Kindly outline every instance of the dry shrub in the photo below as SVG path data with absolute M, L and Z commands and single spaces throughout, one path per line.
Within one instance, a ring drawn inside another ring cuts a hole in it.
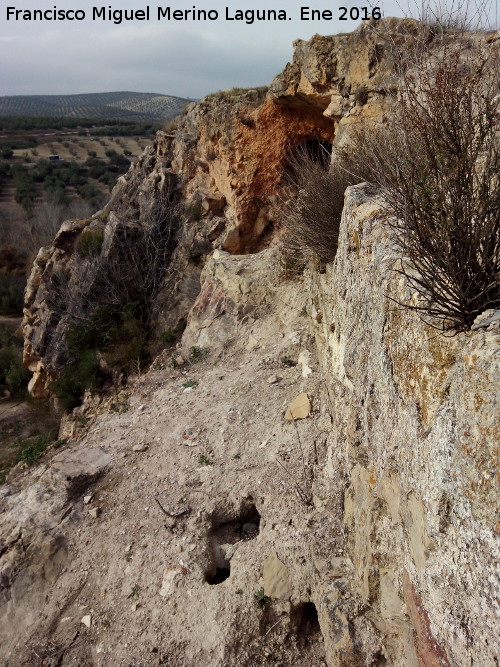
M 156 300 L 162 292 L 170 290 L 177 277 L 177 267 L 172 261 L 172 254 L 177 244 L 179 227 L 182 222 L 182 212 L 171 191 L 158 195 L 148 210 L 142 210 L 139 220 L 120 219 L 116 212 L 107 224 L 114 226 L 107 238 L 102 227 L 87 227 L 79 237 L 72 260 L 70 273 L 59 272 L 51 277 L 50 290 L 46 297 L 47 305 L 60 320 L 58 335 L 53 337 L 50 349 L 45 350 L 45 357 L 58 377 L 49 387 L 66 409 L 70 410 L 80 403 L 85 391 L 101 390 L 107 383 L 119 381 L 120 376 L 139 371 L 147 357 Z
M 121 219 L 115 213 L 114 227 L 110 249 L 105 245 L 105 230 L 101 227 L 87 227 L 81 234 L 76 244 L 70 283 L 66 282 L 61 286 L 66 295 L 63 299 L 60 290 L 55 290 L 56 303 L 64 304 L 64 314 L 80 322 L 91 321 L 97 308 L 105 306 L 124 313 L 133 305 L 135 315 L 149 334 L 155 301 L 163 290 L 167 289 L 169 273 L 172 268 L 171 257 L 176 244 L 181 215 L 178 205 L 172 201 L 170 194 L 157 196 L 149 211 L 143 211 L 140 220 Z
M 295 262 L 300 266 L 300 262 L 316 256 L 321 262 L 329 262 L 334 258 L 337 246 L 338 230 L 340 215 L 337 220 L 334 212 L 342 210 L 345 185 L 341 183 L 339 188 L 333 188 L 329 172 L 329 157 L 327 153 L 314 158 L 304 147 L 299 147 L 290 154 L 285 176 L 285 183 L 281 196 L 283 203 L 283 222 L 285 251 L 289 264 Z
M 438 35 L 450 31 L 492 30 L 496 19 L 497 10 L 493 0 L 420 0 L 409 3 L 412 15 L 417 16 L 419 20 L 431 28 L 434 34 Z
M 400 271 L 418 294 L 418 303 L 406 306 L 419 312 L 435 326 L 445 331 L 456 332 L 470 328 L 476 317 L 486 309 L 500 307 L 500 191 L 499 187 L 500 159 L 497 94 L 500 88 L 500 64 L 497 51 L 492 50 L 488 55 L 473 60 L 461 57 L 457 49 L 435 65 L 422 61 L 414 71 L 405 75 L 402 88 L 390 122 L 369 134 L 354 134 L 351 156 L 355 156 L 354 172 L 368 167 L 397 219 L 392 225 L 403 258 Z
M 350 157 L 347 150 L 330 161 L 329 151 L 320 148 L 313 152 L 305 145 L 301 145 L 291 152 L 287 162 L 283 186 L 280 197 L 282 205 L 282 236 L 283 260 L 288 274 L 300 271 L 308 260 L 323 265 L 333 260 L 337 251 L 338 239 L 345 189 L 350 185 L 362 182 L 369 174 L 358 173 L 352 168 Z
M 484 37 L 458 31 L 448 35 L 431 35 L 427 29 L 414 31 L 413 44 L 405 42 L 404 48 L 393 41 L 394 61 L 401 64 L 399 91 L 393 98 L 388 120 L 383 123 L 360 123 L 350 130 L 349 141 L 335 147 L 331 165 L 302 151 L 293 155 L 284 197 L 284 238 L 288 256 L 303 262 L 314 256 L 324 264 L 335 257 L 345 187 L 365 180 L 377 185 L 395 216 L 391 224 L 401 255 L 400 272 L 416 292 L 416 300 L 401 305 L 416 310 L 431 324 L 441 330 L 454 333 L 469 329 L 478 315 L 490 308 L 500 308 L 500 125 L 500 47 L 494 42 L 488 46 Z M 459 5 L 455 24 L 469 25 L 465 7 Z M 475 38 L 477 48 L 470 48 Z

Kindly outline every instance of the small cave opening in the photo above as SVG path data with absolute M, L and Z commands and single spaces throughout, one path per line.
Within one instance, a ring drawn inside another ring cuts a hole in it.
M 321 166 L 327 167 L 330 163 L 332 151 L 332 143 L 326 140 L 320 139 L 307 139 L 291 146 L 286 157 L 286 169 L 293 170 L 296 164 L 303 164 L 304 160 L 309 160 Z
M 284 156 L 282 177 L 281 182 L 284 184 L 295 184 L 300 177 L 301 172 L 304 168 L 304 164 L 310 161 L 327 168 L 330 163 L 332 151 L 332 143 L 325 139 L 309 138 L 290 144 Z
M 253 539 L 258 535 L 260 525 L 261 517 L 254 503 L 252 498 L 246 498 L 241 502 L 240 507 L 233 516 L 221 512 L 214 515 L 212 520 L 213 526 L 210 534 L 217 539 L 220 543 L 228 543 L 233 544 L 239 541 Z
M 230 577 L 230 567 L 225 567 L 221 568 L 217 567 L 214 571 L 210 571 L 206 573 L 205 577 L 205 581 L 211 585 L 216 585 L 221 583 Z
M 382 652 L 379 651 L 378 653 L 374 655 L 371 663 L 372 667 L 382 667 L 387 664 L 387 661 L 385 657 Z
M 291 618 L 292 627 L 295 629 L 297 643 L 300 647 L 304 647 L 311 643 L 317 642 L 321 636 L 321 631 L 316 606 L 311 602 L 306 602 L 299 605 L 292 611 Z
M 332 144 L 325 140 L 312 139 L 306 141 L 298 147 L 305 151 L 308 157 L 315 162 L 322 164 L 329 163 L 332 151 Z
M 205 573 L 205 581 L 211 585 L 220 584 L 230 577 L 230 561 L 240 542 L 244 542 L 255 539 L 259 533 L 261 517 L 251 497 L 243 500 L 235 516 L 231 517 L 229 513 L 216 513 L 212 519 L 212 528 L 209 533 L 208 537 L 212 566 Z

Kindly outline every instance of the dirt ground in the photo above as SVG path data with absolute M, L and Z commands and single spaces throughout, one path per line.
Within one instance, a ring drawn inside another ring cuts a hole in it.
M 324 665 L 324 645 L 315 608 L 311 548 L 332 549 L 329 521 L 310 502 L 312 469 L 324 455 L 321 421 L 329 418 L 317 371 L 303 378 L 305 366 L 296 364 L 300 352 L 312 348 L 299 294 L 294 291 L 275 313 L 265 308 L 235 326 L 233 344 L 202 350 L 181 350 L 188 363 L 171 369 L 172 354 L 166 352 L 134 386 L 80 418 L 85 434 L 56 456 L 77 459 L 82 450 L 110 461 L 100 480 L 58 503 L 58 491 L 52 486 L 48 456 L 30 475 L 14 481 L 3 496 L 15 513 L 16 493 L 42 498 L 53 521 L 22 575 L 18 576 L 8 594 L 0 634 L 5 667 L 33 665 L 217 667 L 271 665 L 313 667 Z M 283 418 L 288 405 L 300 392 L 307 392 L 313 408 L 310 417 L 293 423 Z M 263 565 L 278 556 L 278 570 L 263 578 Z M 268 599 L 263 593 L 278 582 L 277 595 Z M 7 506 L 7 523 L 17 524 Z

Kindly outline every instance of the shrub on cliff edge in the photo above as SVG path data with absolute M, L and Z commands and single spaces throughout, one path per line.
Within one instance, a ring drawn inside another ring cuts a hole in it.
M 335 147 L 332 165 L 320 164 L 306 155 L 295 156 L 289 182 L 284 209 L 284 245 L 292 256 L 307 259 L 315 256 L 322 263 L 333 260 L 336 250 L 345 186 L 366 180 L 378 186 L 395 216 L 391 225 L 402 256 L 399 271 L 416 293 L 416 300 L 399 304 L 416 311 L 433 326 L 445 332 L 457 332 L 469 329 L 477 316 L 489 308 L 500 308 L 500 49 L 494 43 L 480 54 L 463 48 L 463 35 L 444 37 L 436 49 L 437 57 L 430 58 L 427 43 L 420 42 L 418 33 L 409 66 L 401 74 L 400 91 L 393 101 L 391 112 L 386 123 L 360 123 L 351 130 L 348 143 Z
M 417 73 L 405 76 L 402 89 L 389 125 L 369 135 L 353 134 L 354 151 L 358 169 L 369 167 L 373 175 L 372 181 L 381 187 L 384 197 L 396 216 L 391 225 L 403 257 L 399 270 L 417 294 L 417 302 L 401 304 L 420 313 L 430 324 L 444 331 L 456 332 L 468 329 L 480 313 L 488 309 L 500 307 L 500 171 L 499 110 L 500 66 L 499 52 L 492 49 L 488 57 L 473 60 L 461 57 L 458 52 L 450 53 L 436 67 L 422 60 Z

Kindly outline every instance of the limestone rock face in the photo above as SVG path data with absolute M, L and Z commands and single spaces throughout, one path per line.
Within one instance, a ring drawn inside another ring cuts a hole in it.
M 341 143 L 352 125 L 362 122 L 381 122 L 387 113 L 391 95 L 397 92 L 400 85 L 402 72 L 410 72 L 414 58 L 415 38 L 430 54 L 444 47 L 433 36 L 429 27 L 413 19 L 385 18 L 379 21 L 362 22 L 360 26 L 350 34 L 330 36 L 315 35 L 308 41 L 296 40 L 293 60 L 272 82 L 269 89 L 269 96 L 278 103 L 310 113 L 321 114 L 330 119 L 334 126 L 335 143 Z M 461 52 L 466 53 L 473 49 L 478 53 L 494 40 L 494 34 L 472 32 L 467 35 Z
M 183 174 L 186 180 L 185 197 L 191 206 L 200 207 L 204 212 L 216 211 L 226 218 L 225 230 L 220 236 L 217 245 L 226 251 L 237 254 L 248 253 L 259 247 L 277 216 L 275 199 L 289 150 L 304 141 L 315 139 L 332 142 L 334 137 L 333 122 L 317 113 L 276 104 L 272 97 L 267 97 L 265 90 L 251 90 L 247 92 L 220 91 L 191 106 L 179 125 L 173 150 L 173 168 Z
M 334 143 L 339 144 L 345 141 L 351 127 L 361 121 L 380 122 L 387 112 L 390 97 L 398 88 L 401 72 L 407 65 L 399 57 L 400 53 L 406 54 L 405 44 L 408 44 L 408 55 L 416 34 L 425 41 L 428 29 L 415 20 L 387 18 L 380 21 L 363 23 L 353 32 L 345 35 L 327 36 L 316 35 L 308 41 L 298 40 L 294 43 L 295 48 L 293 61 L 273 81 L 270 87 L 270 97 L 278 103 L 320 115 L 329 119 L 334 128 Z
M 323 112 L 332 104 L 327 116 L 340 116 L 354 106 L 355 95 L 362 90 L 370 96 L 384 95 L 397 89 L 398 81 L 396 70 L 395 48 L 411 42 L 414 35 L 426 29 L 417 20 L 388 18 L 381 21 L 364 23 L 350 34 L 331 36 L 316 35 L 308 41 L 296 40 L 293 63 L 289 64 L 282 73 L 275 78 L 270 87 L 270 94 L 281 103 L 289 102 L 298 106 L 315 106 Z
M 500 323 L 493 321 L 487 328 L 449 338 L 438 336 L 412 312 L 395 307 L 385 296 L 404 302 L 412 296 L 396 271 L 396 256 L 380 199 L 374 198 L 364 186 L 348 188 L 337 257 L 324 274 L 309 272 L 310 310 L 322 311 L 321 323 L 311 317 L 324 375 L 329 378 L 333 428 L 329 436 L 331 458 L 323 473 L 329 480 L 329 491 L 318 491 L 322 501 L 343 492 L 343 523 L 348 534 L 347 547 L 353 567 L 344 581 L 361 606 L 369 605 L 371 620 L 384 637 L 390 664 L 458 664 L 471 659 L 485 666 L 493 662 L 493 611 L 495 592 L 493 565 L 499 545 L 496 530 L 498 494 L 494 472 L 500 438 L 500 400 L 496 378 L 500 370 Z M 325 599 L 326 608 L 353 620 L 347 601 Z M 339 657 L 342 650 L 342 637 L 331 643 L 332 655 Z M 348 481 L 343 489 L 337 485 L 344 477 Z
M 265 304 L 265 300 L 276 281 L 276 250 L 271 248 L 254 255 L 233 255 L 217 249 L 208 260 L 201 275 L 201 290 L 189 314 L 186 328 L 183 335 L 183 343 L 186 347 L 199 346 L 222 347 L 238 337 L 238 330 L 242 324 Z

